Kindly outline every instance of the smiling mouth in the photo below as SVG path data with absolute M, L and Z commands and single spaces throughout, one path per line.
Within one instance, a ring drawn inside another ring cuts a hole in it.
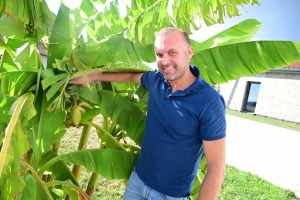
M 169 67 L 163 67 L 164 72 L 167 72 L 172 70 L 176 67 L 172 66 L 167 66 Z

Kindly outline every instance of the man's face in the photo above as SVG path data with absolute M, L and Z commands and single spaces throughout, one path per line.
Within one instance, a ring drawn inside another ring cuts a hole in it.
M 159 70 L 162 75 L 169 81 L 174 81 L 178 80 L 189 72 L 189 61 L 192 56 L 193 52 L 193 47 L 189 46 L 188 48 L 181 33 L 177 32 L 171 32 L 166 35 L 157 37 L 155 43 L 155 49 L 157 64 Z

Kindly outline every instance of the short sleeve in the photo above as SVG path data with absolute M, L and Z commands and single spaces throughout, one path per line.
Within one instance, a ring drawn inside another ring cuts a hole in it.
M 159 75 L 160 77 L 160 75 L 159 71 L 155 70 L 157 71 L 149 71 L 144 73 L 141 78 L 141 85 L 147 89 L 148 91 L 150 88 L 152 82 L 153 84 L 153 82 L 156 77 L 157 79 Z
M 210 101 L 201 118 L 200 123 L 200 130 L 199 135 L 200 139 L 210 141 L 220 139 L 225 137 L 226 135 L 226 127 L 225 104 L 224 100 L 222 96 L 218 94 L 218 96 L 217 96 Z

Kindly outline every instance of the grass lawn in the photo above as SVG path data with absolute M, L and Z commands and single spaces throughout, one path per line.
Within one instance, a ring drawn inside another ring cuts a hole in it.
M 226 174 L 222 189 L 218 200 L 289 200 L 296 199 L 295 195 L 292 191 L 283 189 L 270 183 L 263 179 L 259 177 L 248 172 L 244 172 L 237 169 L 231 166 L 227 165 L 226 170 Z
M 295 195 L 292 191 L 283 189 L 270 183 L 259 177 L 248 172 L 241 171 L 231 166 L 227 165 L 226 170 L 226 174 L 222 189 L 218 200 L 296 200 Z M 108 180 L 101 177 L 98 182 L 97 188 L 94 194 L 93 200 L 122 200 L 125 187 L 122 180 Z M 295 130 L 300 132 L 300 125 L 295 123 L 287 122 L 259 116 L 256 116 L 231 110 L 226 110 L 227 114 L 245 118 L 279 126 L 285 128 Z M 72 151 L 76 151 L 80 136 L 81 129 L 70 127 L 67 132 L 67 134 L 62 138 L 60 153 L 64 153 Z M 99 139 L 94 129 L 92 131 L 87 148 L 95 148 L 99 147 Z M 90 174 L 92 173 L 84 169 L 80 181 L 81 185 L 84 190 L 89 180 Z
M 278 119 L 270 118 L 262 116 L 249 114 L 243 112 L 239 112 L 234 110 L 229 109 L 225 109 L 227 114 L 235 116 L 252 120 L 272 125 L 277 126 L 288 129 L 293 130 L 300 132 L 300 123 L 291 122 L 287 121 L 280 120 Z

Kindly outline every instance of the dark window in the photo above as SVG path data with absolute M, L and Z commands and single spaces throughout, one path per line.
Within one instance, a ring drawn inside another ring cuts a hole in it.
M 254 113 L 255 111 L 256 106 L 259 92 L 260 87 L 260 83 L 256 82 L 248 82 L 247 87 L 244 106 L 244 111 L 250 112 Z

